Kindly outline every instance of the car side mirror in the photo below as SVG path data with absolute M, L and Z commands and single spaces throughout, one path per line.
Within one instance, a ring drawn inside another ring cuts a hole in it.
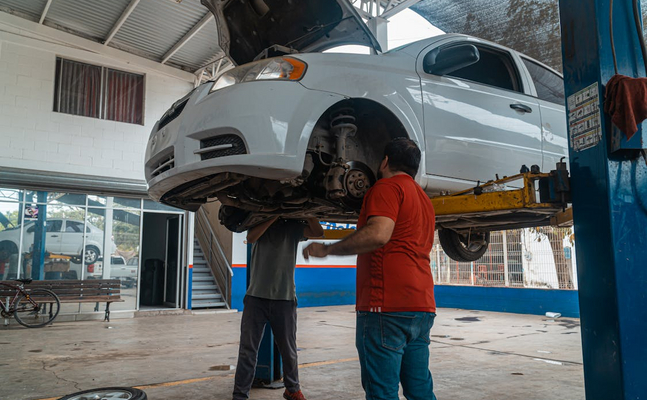
M 476 63 L 480 60 L 480 54 L 476 46 L 469 44 L 463 44 L 444 48 L 438 48 L 431 51 L 423 58 L 423 68 L 425 73 L 442 76 L 446 75 Z
M 27 229 L 27 233 L 34 233 L 35 231 L 36 226 L 34 225 L 33 225 Z

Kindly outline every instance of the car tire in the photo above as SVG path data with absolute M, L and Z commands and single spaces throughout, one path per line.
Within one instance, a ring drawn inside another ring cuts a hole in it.
M 100 255 L 100 251 L 96 246 L 90 245 L 85 247 L 85 251 L 83 257 L 85 264 L 91 264 L 95 263 L 98 259 Z
M 438 233 L 440 243 L 445 253 L 453 260 L 461 262 L 468 262 L 475 261 L 481 258 L 486 251 L 487 251 L 490 239 L 490 233 L 488 232 L 478 234 L 481 238 L 484 244 L 470 243 L 467 242 L 467 237 L 449 229 L 440 229 Z
M 141 390 L 133 388 L 123 387 L 108 387 L 106 388 L 100 388 L 83 391 L 71 394 L 60 398 L 59 400 L 74 400 L 97 399 L 117 399 L 140 400 L 147 400 L 147 395 Z
M 3 250 L 10 254 L 17 254 L 18 252 L 18 248 L 17 246 L 14 242 L 7 240 L 0 242 L 0 250 Z

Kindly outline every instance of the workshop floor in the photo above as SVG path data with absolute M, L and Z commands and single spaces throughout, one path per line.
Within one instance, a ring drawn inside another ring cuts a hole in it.
M 238 343 L 240 313 L 222 314 L 180 315 L 114 320 L 108 323 L 94 321 L 57 323 L 51 327 L 29 330 L 14 324 L 8 328 L 0 327 L 0 399 L 6 400 L 54 398 L 80 390 L 109 386 L 140 386 L 151 400 L 228 400 L 232 390 Z M 584 399 L 583 378 L 579 320 L 562 318 L 555 320 L 534 316 L 448 309 L 440 309 L 432 333 L 430 364 L 439 400 L 513 399 L 536 400 L 554 399 L 567 400 Z M 300 309 L 298 339 L 301 383 L 308 399 L 363 399 L 354 336 L 355 317 L 351 306 Z M 282 391 L 253 389 L 251 400 L 282 399 Z

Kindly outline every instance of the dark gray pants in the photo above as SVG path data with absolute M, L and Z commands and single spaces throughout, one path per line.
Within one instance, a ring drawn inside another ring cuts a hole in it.
M 291 392 L 300 390 L 298 375 L 298 367 L 296 337 L 297 324 L 296 301 L 269 300 L 245 295 L 244 302 L 244 308 L 242 318 L 240 343 L 233 395 L 233 400 L 241 400 L 248 399 L 250 390 L 254 379 L 258 353 L 265 327 L 268 322 L 271 326 L 276 344 L 282 357 L 285 388 Z

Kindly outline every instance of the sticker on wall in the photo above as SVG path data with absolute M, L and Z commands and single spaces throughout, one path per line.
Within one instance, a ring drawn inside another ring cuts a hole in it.
M 24 216 L 25 220 L 34 220 L 38 218 L 39 208 L 38 210 L 38 205 L 26 205 L 24 211 Z
M 602 136 L 602 132 L 598 83 L 596 82 L 588 87 L 568 97 L 567 103 L 569 119 L 569 133 L 570 145 L 573 150 L 577 152 L 597 146 L 600 141 Z

